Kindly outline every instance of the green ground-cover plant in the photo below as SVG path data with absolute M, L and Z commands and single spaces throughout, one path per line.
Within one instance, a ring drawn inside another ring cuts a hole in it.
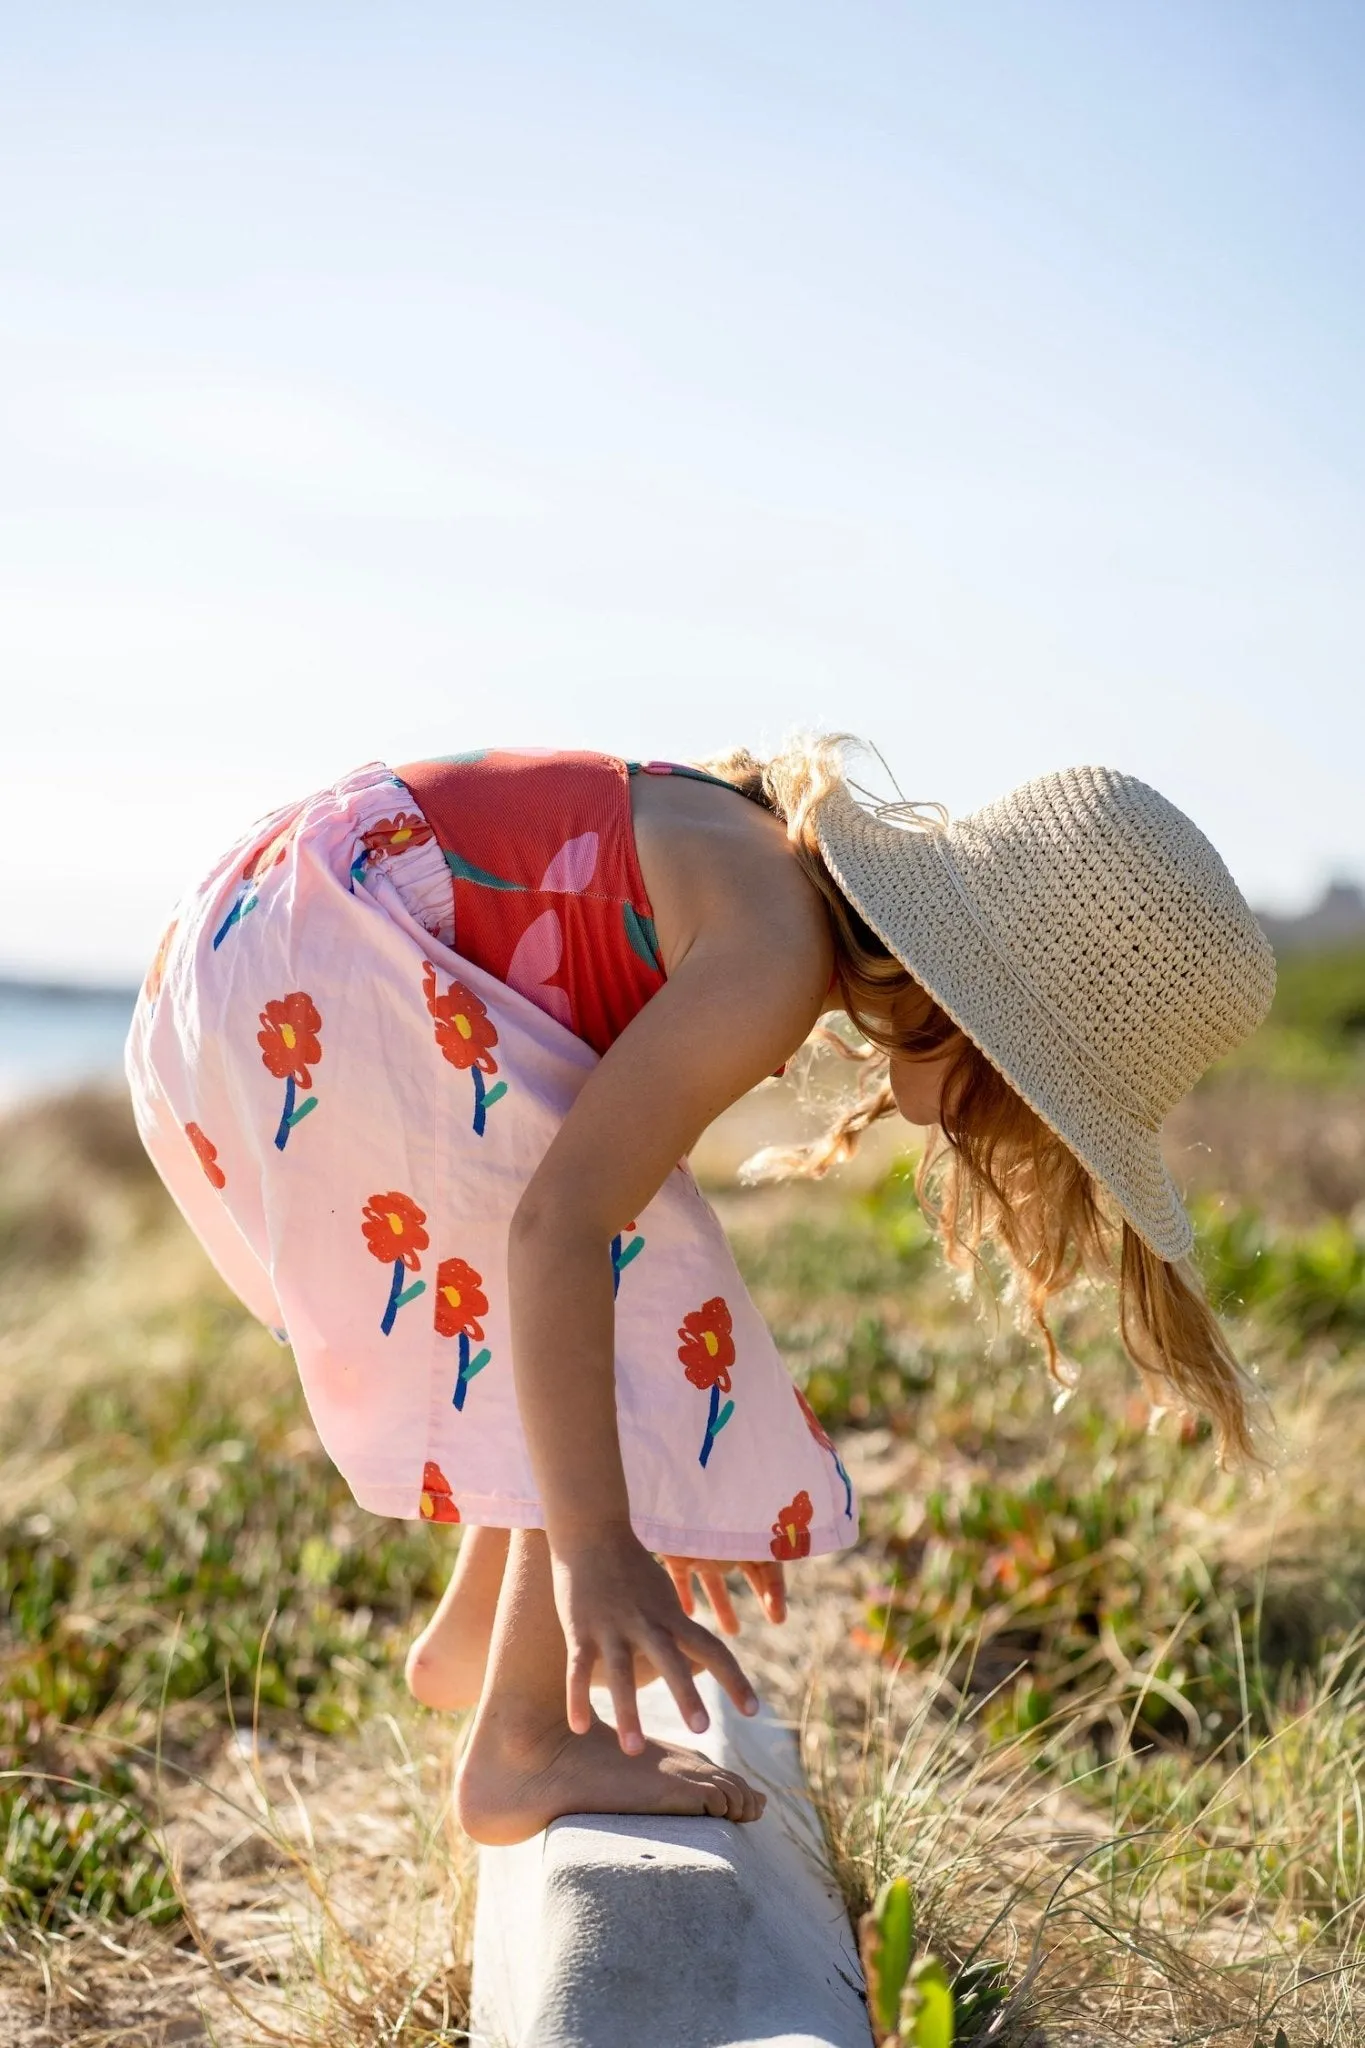
M 1236 1727 L 1264 1734 L 1283 1687 L 1342 1642 L 1365 1602 L 1362 1514 L 1350 1475 L 1294 1464 L 1266 1489 L 1219 1474 L 1204 1430 L 1149 1429 L 1150 1415 L 1115 1338 L 1113 1298 L 1084 1287 L 1059 1308 L 1054 1324 L 1078 1387 L 1073 1395 L 1049 1385 L 1036 1341 L 1016 1326 L 988 1261 L 976 1310 L 942 1267 L 902 1167 L 864 1196 L 739 1240 L 749 1280 L 826 1427 L 876 1422 L 913 1446 L 910 1479 L 869 1505 L 864 1524 L 886 1579 L 864 1615 L 863 1641 L 929 1665 L 951 1654 L 957 1681 L 990 1698 L 990 1720 L 1003 1735 L 1065 1718 L 1069 1740 L 1105 1746 L 1172 1744 L 1200 1755 L 1218 1752 Z M 1262 1364 L 1271 1395 L 1297 1392 L 1289 1368 L 1331 1378 L 1340 1412 L 1365 1378 L 1365 1245 L 1346 1220 L 1329 1216 L 1301 1231 L 1268 1226 L 1253 1208 L 1203 1202 L 1197 1212 L 1201 1250 L 1214 1298 L 1233 1319 L 1236 1342 Z M 1249 1547 L 1243 1532 L 1287 1511 L 1295 1537 L 1272 1556 Z M 1320 1518 L 1310 1528 L 1305 1497 L 1315 1485 Z
M 1346 1218 L 1330 1215 L 1307 1230 L 1291 1231 L 1271 1227 L 1256 1209 L 1200 1203 L 1196 1210 L 1201 1262 L 1212 1299 L 1226 1316 L 1253 1316 L 1272 1329 L 1291 1356 L 1322 1338 L 1344 1347 L 1365 1343 L 1365 1230 Z
M 1350 943 L 1315 951 L 1284 953 L 1277 962 L 1277 986 L 1268 1029 L 1300 1032 L 1327 1045 L 1365 1040 L 1365 945 Z
M 958 1496 L 943 1489 L 928 1496 L 915 1538 L 887 1545 L 898 1576 L 867 1610 L 868 1637 L 881 1648 L 932 1663 L 954 1644 L 970 1645 L 955 1660 L 963 1685 L 993 1694 L 989 1718 L 995 1727 L 1024 1730 L 1048 1723 L 1064 1700 L 1073 1704 L 1068 1726 L 1073 1737 L 1086 1722 L 1080 1703 L 1090 1701 L 1095 1728 L 1107 1727 L 1126 1740 L 1159 1736 L 1214 1742 L 1240 1714 L 1240 1665 L 1228 1638 L 1238 1624 L 1237 1609 L 1195 1547 L 1163 1526 L 1161 1489 L 1153 1482 L 1120 1487 L 1103 1478 L 1074 1490 L 1046 1471 L 1019 1487 L 977 1479 Z
M 310 1429 L 293 1365 L 196 1259 L 168 1297 L 150 1284 L 183 1249 L 183 1228 L 156 1190 L 140 1152 L 120 1143 L 125 1117 L 93 1097 L 12 1138 L 0 1175 L 11 1224 L 6 1312 L 12 1358 L 0 1436 L 7 1449 L 0 1519 L 0 1914 L 54 1925 L 72 1917 L 171 1911 L 174 1899 L 149 1833 L 152 1744 L 183 1762 L 214 1727 L 278 1710 L 325 1734 L 346 1731 L 389 1690 L 415 1604 L 434 1600 L 450 1561 L 425 1525 L 381 1520 L 358 1509 Z M 32 1262 L 45 1193 L 60 1175 L 65 1191 L 61 1258 Z M 47 1483 L 21 1472 L 25 1444 Z
M 1317 951 L 1284 953 L 1278 960 L 1276 996 L 1266 1023 L 1226 1064 L 1228 1068 L 1258 1070 L 1311 1084 L 1360 1077 L 1365 1069 L 1365 945 L 1350 943 Z
M 323 1733 L 352 1729 L 366 1706 L 388 1687 L 415 1601 L 435 1598 L 444 1568 L 427 1529 L 363 1515 L 301 1424 L 297 1392 L 281 1371 L 273 1402 L 257 1403 L 252 1442 L 245 1442 L 229 1385 L 210 1356 L 201 1370 L 136 1388 L 80 1390 L 59 1435 L 76 1448 L 65 1484 L 49 1506 L 0 1525 L 0 1596 L 7 1628 L 0 1660 L 0 1768 L 32 1774 L 0 1782 L 0 1823 L 11 1827 L 4 1859 L 10 1910 L 107 1911 L 128 1904 L 124 1889 L 66 1881 L 75 1859 L 86 1859 L 90 1828 L 114 1829 L 99 1802 L 137 1794 L 118 1746 L 148 1747 L 156 1728 L 184 1754 L 208 1726 L 263 1709 L 291 1711 Z M 118 1445 L 118 1484 L 107 1484 L 109 1445 Z M 82 1729 L 99 1732 L 98 1743 L 82 1743 Z

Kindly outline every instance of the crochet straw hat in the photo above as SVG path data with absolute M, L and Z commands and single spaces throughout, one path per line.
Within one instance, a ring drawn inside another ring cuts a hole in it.
M 1176 807 L 1139 779 L 1106 768 L 1081 766 L 1042 776 L 956 821 L 938 804 L 859 802 L 855 786 L 842 779 L 820 800 L 813 823 L 830 873 L 869 926 L 1099 1181 L 1140 1236 L 1162 1259 L 1178 1260 L 1192 1249 L 1193 1230 L 1161 1153 L 1162 1120 L 1210 1064 L 1253 1032 L 1269 1008 L 1275 981 L 1274 953 L 1214 847 Z

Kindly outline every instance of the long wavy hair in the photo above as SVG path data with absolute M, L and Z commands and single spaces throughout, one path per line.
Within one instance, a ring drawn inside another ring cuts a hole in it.
M 750 1163 L 754 1178 L 818 1177 L 851 1156 L 864 1130 L 895 1111 L 888 1058 L 947 1059 L 939 1123 L 932 1131 L 918 1167 L 916 1193 L 952 1265 L 979 1268 L 982 1244 L 996 1244 L 1010 1265 L 1020 1302 L 1043 1340 L 1052 1376 L 1067 1384 L 1048 1312 L 1053 1300 L 1082 1276 L 1112 1278 L 1117 1261 L 1120 1335 L 1154 1407 L 1209 1416 L 1224 1462 L 1259 1462 L 1250 1415 L 1255 1389 L 1235 1358 L 1191 1261 L 1165 1261 L 1114 1211 L 1098 1181 L 876 936 L 835 882 L 819 849 L 813 823 L 821 798 L 841 775 L 846 735 L 798 741 L 765 763 L 742 749 L 701 764 L 784 821 L 793 852 L 827 906 L 842 1002 L 866 1044 L 850 1053 L 865 1065 L 861 1084 L 824 1135 L 808 1146 L 766 1151 Z

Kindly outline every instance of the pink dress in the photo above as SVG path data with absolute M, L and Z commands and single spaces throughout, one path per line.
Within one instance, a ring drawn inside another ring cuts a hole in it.
M 380 1514 L 518 1528 L 544 1523 L 514 1397 L 506 1298 L 506 1233 L 520 1195 L 592 1065 L 662 980 L 629 823 L 628 765 L 603 756 L 493 756 L 393 772 L 373 765 L 266 821 L 232 850 L 179 908 L 147 979 L 131 1028 L 126 1062 L 138 1125 L 155 1165 L 225 1279 L 252 1311 L 292 1345 L 318 1435 L 362 1506 Z M 616 1298 L 616 1407 L 635 1530 L 652 1550 L 723 1558 L 800 1557 L 850 1544 L 858 1531 L 852 1489 L 837 1453 L 792 1382 L 741 1281 L 718 1222 L 683 1165 L 609 1248 Z

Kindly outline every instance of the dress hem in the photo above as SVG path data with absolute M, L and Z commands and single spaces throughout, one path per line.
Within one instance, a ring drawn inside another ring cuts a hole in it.
M 773 1561 L 772 1528 L 763 1532 L 681 1528 L 650 1517 L 632 1516 L 632 1529 L 645 1546 L 656 1553 L 740 1562 Z M 537 1502 L 460 1495 L 457 1525 L 511 1529 L 543 1529 L 544 1516 Z M 411 1486 L 379 1486 L 365 1488 L 348 1479 L 357 1503 L 368 1512 L 393 1519 L 423 1520 Z M 827 1555 L 855 1546 L 859 1533 L 856 1518 L 841 1531 L 838 1523 L 826 1523 L 802 1533 L 809 1536 L 809 1547 L 801 1556 Z

